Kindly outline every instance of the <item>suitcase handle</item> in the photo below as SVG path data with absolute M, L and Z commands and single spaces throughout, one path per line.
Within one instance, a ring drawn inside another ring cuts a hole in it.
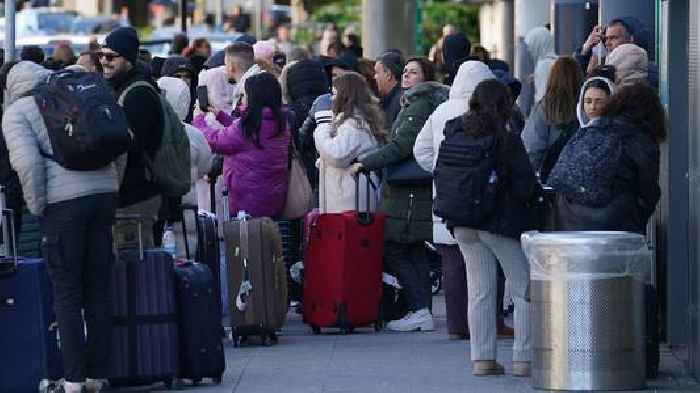
M 0 185 L 0 222 L 2 233 L 2 247 L 4 250 L 2 257 L 11 259 L 11 262 L 4 262 L 0 263 L 0 277 L 12 275 L 16 273 L 18 269 L 18 262 L 14 216 L 13 209 L 6 209 L 5 190 L 5 186 Z
M 118 213 L 114 215 L 116 221 L 131 221 L 137 223 L 137 234 L 139 245 L 139 253 L 140 261 L 144 261 L 144 249 L 142 233 L 144 218 L 142 214 L 136 214 Z M 117 241 L 114 241 L 114 245 L 115 249 L 114 252 L 117 257 L 119 256 L 118 250 L 118 246 Z
M 371 171 L 366 169 L 361 169 L 355 177 L 355 186 L 356 190 L 355 199 L 355 208 L 357 216 L 358 224 L 366 226 L 371 225 L 374 221 L 374 217 L 372 214 L 370 206 L 370 199 L 371 189 L 377 190 L 377 187 L 374 183 L 371 178 Z M 367 179 L 366 206 L 366 211 L 361 213 L 360 208 L 360 174 L 364 174 Z

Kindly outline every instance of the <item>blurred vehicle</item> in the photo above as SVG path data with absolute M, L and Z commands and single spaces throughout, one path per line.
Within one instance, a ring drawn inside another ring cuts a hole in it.
M 76 12 L 64 10 L 60 8 L 42 7 L 26 9 L 17 12 L 15 20 L 16 30 L 16 37 L 20 38 L 35 35 L 49 35 L 70 33 L 74 20 L 79 16 Z
M 83 34 L 83 35 L 106 34 L 119 27 L 120 27 L 120 22 L 110 17 L 77 17 L 73 22 L 70 33 L 78 35 Z

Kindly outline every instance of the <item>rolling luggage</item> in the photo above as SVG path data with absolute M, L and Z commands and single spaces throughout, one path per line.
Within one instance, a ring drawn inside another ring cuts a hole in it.
M 222 310 L 221 283 L 221 256 L 220 243 L 218 233 L 218 223 L 215 214 L 198 210 L 197 206 L 193 205 L 183 205 L 183 224 L 185 219 L 184 215 L 186 211 L 193 211 L 195 217 L 194 222 L 196 227 L 197 245 L 194 255 L 194 260 L 209 267 L 214 280 L 214 284 L 213 289 L 216 297 L 219 310 Z M 186 247 L 187 258 L 190 259 L 191 251 Z M 183 226 L 183 232 L 187 229 Z
M 190 262 L 190 249 L 186 246 L 186 256 L 188 261 L 175 267 L 176 283 L 176 293 L 180 346 L 180 360 L 179 377 L 191 379 L 195 385 L 205 378 L 211 378 L 216 384 L 220 384 L 225 370 L 225 356 L 222 340 L 223 336 L 222 319 L 220 303 L 221 300 L 216 289 L 217 285 L 212 270 L 207 264 Z M 182 226 L 184 236 L 187 236 L 184 212 L 184 208 Z M 217 247 L 215 263 L 218 267 L 218 242 L 214 241 Z M 203 241 L 198 241 L 198 250 L 207 245 Z M 214 224 L 210 217 L 205 214 L 204 218 L 206 222 Z M 199 221 L 200 216 L 195 208 L 195 222 Z M 197 223 L 197 233 L 200 234 L 203 228 Z M 211 226 L 214 231 L 216 226 Z
M 285 324 L 288 307 L 287 276 L 282 251 L 282 242 L 277 224 L 269 218 L 257 218 L 251 219 L 240 213 L 237 218 L 226 222 L 223 225 L 228 271 L 229 305 L 231 314 L 234 345 L 238 345 L 249 336 L 259 336 L 265 346 L 278 342 L 276 332 Z M 229 198 L 225 192 L 225 199 Z M 227 199 L 224 206 L 228 206 Z
M 175 277 L 172 256 L 160 249 L 143 250 L 142 237 L 139 233 L 139 250 L 116 248 L 116 260 L 113 266 L 111 286 L 112 296 L 113 326 L 112 336 L 110 384 L 115 386 L 149 384 L 163 381 L 169 389 L 177 384 L 177 378 L 179 362 L 177 312 L 175 296 Z M 116 220 L 136 221 L 140 233 L 142 229 L 142 218 L 138 215 L 117 215 Z
M 62 361 L 57 338 L 57 327 L 53 310 L 53 292 L 46 265 L 42 259 L 22 259 L 10 255 L 9 250 L 17 249 L 3 241 L 3 250 L 0 259 L 0 349 L 0 393 L 25 393 L 50 392 L 57 387 L 56 381 L 63 377 Z M 13 239 L 12 211 L 2 208 L 5 204 L 1 202 L 3 239 Z
M 382 294 L 383 249 L 385 216 L 381 213 L 350 211 L 349 212 L 328 214 L 312 214 L 309 224 L 308 244 L 305 255 L 303 297 L 303 318 L 305 323 L 310 325 L 317 335 L 323 327 L 339 327 L 342 333 L 350 333 L 357 327 L 375 324 L 375 329 L 379 329 L 379 307 Z M 356 184 L 356 209 L 359 205 L 359 180 Z M 367 206 L 371 206 L 369 188 L 372 182 L 368 181 Z

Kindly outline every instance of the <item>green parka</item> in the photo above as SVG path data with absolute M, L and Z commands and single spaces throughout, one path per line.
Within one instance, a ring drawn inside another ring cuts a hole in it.
M 413 146 L 422 127 L 437 106 L 448 98 L 449 87 L 436 82 L 424 82 L 405 92 L 402 98 L 402 108 L 392 127 L 388 143 L 380 148 L 363 155 L 357 160 L 367 169 L 379 171 L 391 164 L 395 164 L 411 157 L 413 153 Z M 390 186 L 384 182 L 382 204 L 381 209 L 387 216 L 385 231 L 385 240 L 400 243 L 412 243 L 432 239 L 432 185 L 421 187 L 406 187 Z

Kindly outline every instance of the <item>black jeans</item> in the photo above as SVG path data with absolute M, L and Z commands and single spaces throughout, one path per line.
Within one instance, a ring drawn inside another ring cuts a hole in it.
M 425 308 L 431 308 L 432 302 L 432 297 L 430 273 L 430 268 L 423 242 L 419 242 L 406 244 L 391 242 L 386 242 L 384 255 L 385 257 L 385 265 L 389 272 L 396 275 L 403 290 L 410 311 L 416 311 Z
M 41 219 L 42 241 L 42 255 L 47 262 L 55 294 L 54 304 L 60 335 L 66 381 L 83 382 L 87 378 L 104 378 L 108 375 L 111 334 L 110 278 L 112 257 L 112 235 L 111 230 L 117 205 L 117 195 L 112 193 L 91 195 L 47 206 Z M 84 324 L 80 310 L 84 310 Z M 85 335 L 84 325 L 87 329 L 87 339 Z

